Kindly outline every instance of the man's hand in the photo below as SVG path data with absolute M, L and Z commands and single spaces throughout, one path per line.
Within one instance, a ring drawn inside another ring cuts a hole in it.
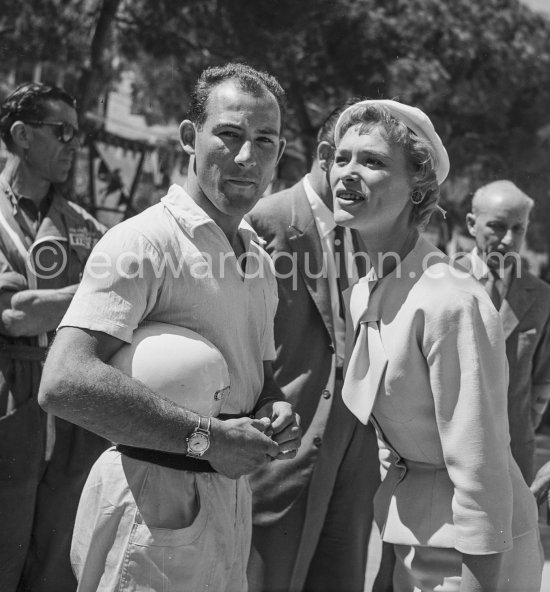
M 301 432 L 299 415 L 293 411 L 291 404 L 285 401 L 275 401 L 267 404 L 260 408 L 256 414 L 257 419 L 268 418 L 270 421 L 270 429 L 266 432 L 280 446 L 280 451 L 276 459 L 283 460 L 294 458 L 301 443 L 302 432 Z
M 60 289 L 49 289 L 25 290 L 4 296 L 0 302 L 1 309 L 0 314 L 0 333 L 12 337 L 33 336 L 55 330 L 63 317 L 76 291 L 77 284 Z
M 235 479 L 254 471 L 273 459 L 278 457 L 280 452 L 280 446 L 264 433 L 270 426 L 270 422 L 267 418 L 261 419 L 240 418 L 223 421 L 212 418 L 210 432 L 210 447 L 202 458 L 209 461 L 216 471 L 228 477 Z
M 530 488 L 531 491 L 535 497 L 538 505 L 541 505 L 544 501 L 548 499 L 548 494 L 550 487 L 550 462 L 546 462 L 538 471 Z

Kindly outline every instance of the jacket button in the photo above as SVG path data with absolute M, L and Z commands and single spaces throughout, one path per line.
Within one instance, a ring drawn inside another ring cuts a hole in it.
M 323 390 L 321 394 L 322 394 L 323 398 L 328 399 L 331 397 L 331 393 L 330 391 L 325 389 L 326 390 Z
M 322 438 L 318 436 L 317 436 L 313 438 L 313 443 L 316 447 L 320 447 L 322 442 Z

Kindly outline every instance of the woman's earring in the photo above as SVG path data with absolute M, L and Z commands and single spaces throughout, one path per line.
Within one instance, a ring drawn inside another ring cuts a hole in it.
M 412 203 L 415 205 L 417 205 L 421 204 L 424 198 L 424 195 L 419 191 L 413 191 L 410 198 Z

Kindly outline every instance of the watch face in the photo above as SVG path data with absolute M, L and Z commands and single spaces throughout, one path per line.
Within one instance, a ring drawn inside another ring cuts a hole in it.
M 191 453 L 196 454 L 202 454 L 208 449 L 209 445 L 209 439 L 207 435 L 203 433 L 197 432 L 191 435 L 188 440 L 188 448 Z

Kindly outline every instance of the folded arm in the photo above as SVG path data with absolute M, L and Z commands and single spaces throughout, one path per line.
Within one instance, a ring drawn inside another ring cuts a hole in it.
M 160 396 L 107 363 L 112 356 L 124 343 L 118 339 L 104 333 L 65 326 L 58 333 L 45 364 L 38 397 L 41 405 L 48 411 L 117 443 L 175 453 L 186 453 L 186 438 L 197 426 L 197 415 Z M 211 444 L 204 456 L 218 471 L 232 478 L 251 472 L 279 454 L 279 445 L 263 434 L 268 423 L 259 419 L 244 418 L 224 421 L 211 419 Z
M 77 289 L 77 284 L 60 289 L 50 289 L 24 290 L 16 292 L 3 292 L 0 296 L 0 333 L 10 337 L 34 336 L 55 330 L 63 317 Z
M 475 592 L 495 589 L 502 553 L 511 547 L 512 485 L 509 471 L 505 351 L 505 344 L 499 319 L 489 303 L 469 296 L 467 292 L 456 293 L 454 301 L 442 310 L 441 316 L 436 316 L 427 356 L 439 432 L 448 473 L 454 487 L 453 514 L 456 535 L 455 546 L 463 555 L 461 592 Z

